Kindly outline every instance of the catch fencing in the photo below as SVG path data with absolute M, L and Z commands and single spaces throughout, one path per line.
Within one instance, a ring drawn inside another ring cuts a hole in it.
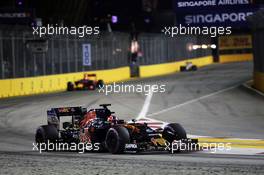
M 131 39 L 130 34 L 117 32 L 107 33 L 102 32 L 97 36 L 86 36 L 80 39 L 78 36 L 66 35 L 46 36 L 42 38 L 32 35 L 33 29 L 19 26 L 0 26 L 0 79 L 27 77 L 31 77 L 44 75 L 61 74 L 76 72 L 81 72 L 93 70 L 99 70 L 117 68 L 130 65 L 131 61 L 130 50 Z M 172 38 L 167 37 L 161 34 L 139 34 L 138 39 L 141 55 L 138 59 L 139 65 L 144 65 L 155 64 L 178 61 L 186 59 L 211 55 L 211 49 L 203 49 L 191 50 L 191 45 L 196 44 L 200 45 L 205 44 L 210 44 L 210 38 L 203 36 L 179 36 Z M 47 46 L 47 50 L 42 52 L 35 52 L 29 47 L 28 43 L 35 41 L 39 41 L 40 39 L 44 41 Z M 83 58 L 83 45 L 88 43 L 91 47 L 90 51 L 91 59 L 91 65 L 84 65 Z

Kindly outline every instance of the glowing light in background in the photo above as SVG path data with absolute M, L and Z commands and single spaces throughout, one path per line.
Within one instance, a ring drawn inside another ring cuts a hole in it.
M 112 23 L 114 23 L 114 24 L 118 22 L 118 17 L 116 16 L 112 16 L 111 19 Z

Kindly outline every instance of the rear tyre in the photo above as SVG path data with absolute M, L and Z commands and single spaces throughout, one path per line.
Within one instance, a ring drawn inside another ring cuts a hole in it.
M 68 82 L 67 85 L 67 91 L 73 91 L 74 89 L 74 84 L 72 82 Z
M 92 83 L 90 82 L 85 84 L 84 83 L 84 88 L 82 89 L 87 90 L 95 90 L 96 89 L 94 83 L 93 85 L 93 81 Z
M 102 80 L 98 80 L 97 84 L 96 85 L 97 88 L 103 88 L 104 86 L 104 81 Z
M 110 153 L 114 154 L 118 154 L 123 153 L 125 149 L 125 145 L 130 142 L 130 136 L 128 131 L 125 127 L 121 126 L 116 126 L 118 127 L 110 128 L 107 133 L 105 142 L 106 146 L 106 147 Z
M 47 146 L 48 141 L 50 143 L 55 143 L 59 138 L 59 134 L 57 128 L 53 125 L 43 125 L 39 127 L 36 131 L 35 137 L 35 141 L 38 145 L 39 147 L 41 143 L 42 144 L 46 144 L 43 146 L 45 146 L 45 150 L 48 150 L 48 144 Z M 50 147 L 49 146 L 50 150 L 55 150 L 55 146 L 54 148 Z
M 186 71 L 186 67 L 184 66 L 180 66 L 180 71 L 182 72 Z
M 184 129 L 180 124 L 176 123 L 169 123 L 171 124 L 166 125 L 164 129 L 162 134 L 163 138 L 167 140 L 170 144 L 171 143 L 175 140 L 180 140 L 187 139 L 186 131 Z

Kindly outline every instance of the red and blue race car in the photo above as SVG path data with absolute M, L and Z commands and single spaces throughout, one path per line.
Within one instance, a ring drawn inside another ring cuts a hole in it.
M 87 110 L 86 108 L 80 107 L 70 107 L 52 108 L 47 111 L 48 117 L 48 124 L 40 126 L 37 130 L 35 136 L 35 140 L 38 145 L 49 142 L 64 143 L 68 144 L 75 143 L 89 143 L 95 145 L 102 151 L 107 151 L 114 154 L 128 152 L 132 152 L 134 153 L 149 150 L 164 150 L 170 146 L 174 141 L 188 144 L 192 143 L 195 147 L 199 144 L 197 139 L 188 139 L 184 129 L 179 123 L 169 123 L 162 127 L 158 127 L 154 128 L 149 126 L 148 123 L 143 123 L 137 120 L 133 120 L 126 122 L 116 117 L 113 112 L 108 109 L 109 104 L 102 104 L 100 108 Z M 63 117 L 70 116 L 70 120 L 62 122 Z

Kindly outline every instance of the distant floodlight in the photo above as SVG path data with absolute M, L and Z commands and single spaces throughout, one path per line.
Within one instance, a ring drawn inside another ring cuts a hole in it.
M 145 20 L 144 18 L 145 23 L 150 23 L 150 19 L 146 18 Z
M 194 50 L 198 49 L 200 46 L 198 45 L 193 45 L 192 48 Z
M 111 19 L 112 23 L 117 23 L 118 21 L 118 17 L 116 16 L 112 16 Z
M 192 43 L 188 43 L 186 46 L 186 47 L 188 51 L 192 51 L 193 49 L 193 44 Z
M 212 44 L 211 47 L 212 49 L 216 49 L 216 45 L 214 44 Z
M 18 3 L 16 4 L 20 6 L 23 5 L 23 0 L 17 0 L 16 2 Z
M 207 49 L 209 47 L 207 45 L 203 44 L 202 47 L 202 49 Z

